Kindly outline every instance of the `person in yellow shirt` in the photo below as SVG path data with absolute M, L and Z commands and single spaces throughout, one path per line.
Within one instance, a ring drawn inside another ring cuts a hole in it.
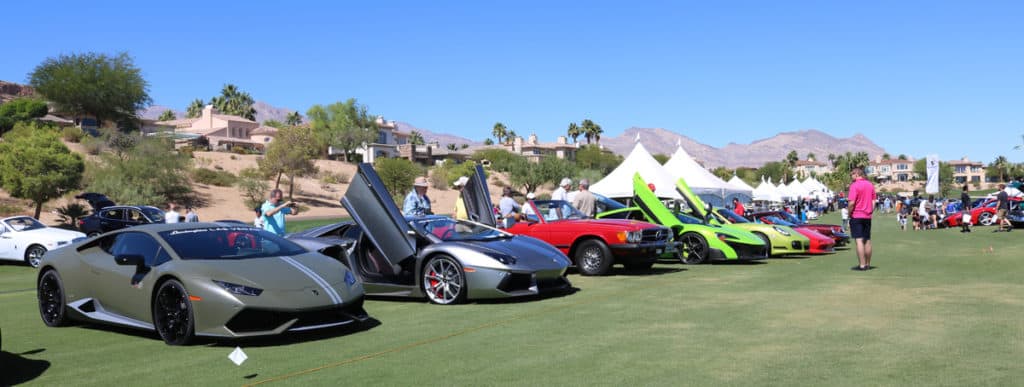
M 467 210 L 462 195 L 462 191 L 469 179 L 465 176 L 461 176 L 453 183 L 454 187 L 458 192 L 458 195 L 455 201 L 454 216 L 453 214 L 454 219 L 459 220 L 467 220 L 469 219 Z

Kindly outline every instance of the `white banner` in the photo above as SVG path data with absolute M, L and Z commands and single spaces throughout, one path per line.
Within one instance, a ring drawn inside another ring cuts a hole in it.
M 939 160 L 937 155 L 928 155 L 926 158 L 926 165 L 927 181 L 925 189 L 925 192 L 929 194 L 934 194 L 939 192 Z

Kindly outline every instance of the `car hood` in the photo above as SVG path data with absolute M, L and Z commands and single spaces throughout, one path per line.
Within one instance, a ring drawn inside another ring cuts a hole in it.
M 239 260 L 190 260 L 182 261 L 194 266 L 203 277 L 269 290 L 287 291 L 294 290 L 301 290 L 312 286 L 316 286 L 316 282 L 301 268 L 307 268 L 333 286 L 338 287 L 342 286 L 347 268 L 339 262 L 318 253 L 307 253 L 294 256 L 258 258 Z M 292 262 L 298 263 L 302 267 L 297 267 Z
M 516 236 L 511 238 L 505 238 L 482 241 L 467 241 L 445 242 L 445 244 L 455 245 L 492 256 L 505 255 L 513 257 L 516 262 L 513 266 L 536 270 L 542 270 L 564 268 L 569 265 L 569 261 L 564 254 L 549 244 L 538 239 L 526 236 Z
M 570 225 L 573 227 L 580 227 L 580 231 L 597 229 L 608 230 L 639 230 L 656 227 L 662 227 L 657 225 L 642 221 L 623 219 L 583 219 L 579 220 L 564 220 L 553 222 L 553 224 Z
M 56 241 L 66 240 L 70 241 L 76 238 L 83 238 L 87 236 L 83 233 L 76 231 L 47 227 L 49 228 L 43 228 L 18 232 L 18 234 L 35 239 L 36 238 L 43 239 L 58 240 Z

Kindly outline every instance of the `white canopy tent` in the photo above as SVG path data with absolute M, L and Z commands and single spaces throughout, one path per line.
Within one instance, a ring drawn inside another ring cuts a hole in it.
M 775 186 L 769 181 L 762 179 L 761 183 L 753 190 L 753 200 L 757 201 L 778 202 L 782 202 L 782 195 L 777 191 Z
M 621 164 L 608 175 L 598 182 L 592 183 L 590 187 L 591 191 L 613 199 L 630 198 L 634 197 L 633 188 L 633 174 L 639 172 L 641 176 L 647 183 L 655 185 L 655 193 L 658 197 L 682 200 L 682 196 L 675 190 L 675 178 L 666 171 L 641 144 L 637 143 L 634 148 Z
M 753 189 L 749 190 L 729 184 L 698 164 L 680 145 L 675 152 L 665 164 L 664 169 L 676 179 L 683 178 L 689 186 L 702 200 L 716 206 L 723 206 L 726 202 L 730 202 L 735 197 L 745 202 L 749 202 L 753 195 Z
M 787 185 L 781 182 L 776 186 L 776 191 L 781 197 L 783 201 L 793 200 L 793 199 L 797 198 L 797 195 L 791 191 Z
M 798 179 L 794 179 L 788 186 L 787 184 L 787 188 L 794 196 L 794 198 L 805 198 L 810 195 L 810 190 L 805 187 Z

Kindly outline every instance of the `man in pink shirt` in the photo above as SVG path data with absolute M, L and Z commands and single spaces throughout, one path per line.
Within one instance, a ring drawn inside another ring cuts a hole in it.
M 850 225 L 851 237 L 855 239 L 859 265 L 851 268 L 856 271 L 865 271 L 872 268 L 870 264 L 872 252 L 870 237 L 871 233 L 871 219 L 876 197 L 874 186 L 865 178 L 863 169 L 855 168 L 850 172 L 853 180 L 849 188 Z

